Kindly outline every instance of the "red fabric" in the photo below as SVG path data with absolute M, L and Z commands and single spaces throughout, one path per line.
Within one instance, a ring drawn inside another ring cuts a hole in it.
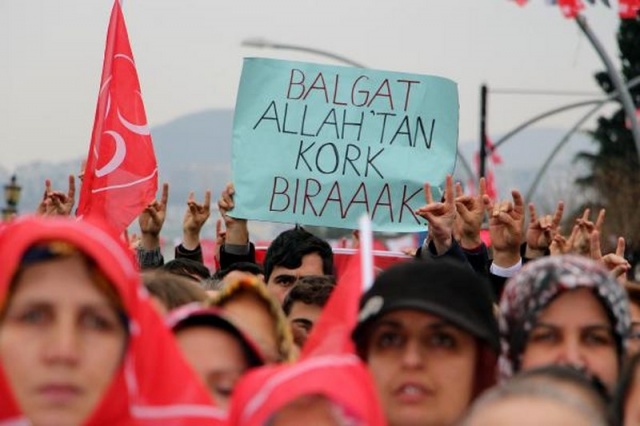
M 216 241 L 208 239 L 201 239 L 200 241 L 204 265 L 209 268 L 213 270 L 217 270 L 219 265 L 216 262 L 216 257 L 215 259 L 216 251 Z
M 239 381 L 234 390 L 229 416 L 229 424 L 236 426 L 264 426 L 281 408 L 305 395 L 322 395 L 336 403 L 353 418 L 360 420 L 351 424 L 374 426 L 382 426 L 386 424 L 385 417 L 378 403 L 374 385 L 367 369 L 355 355 L 331 355 L 311 358 L 292 365 L 268 366 L 252 370 Z
M 560 7 L 561 11 L 566 18 L 575 18 L 584 7 L 582 0 L 558 0 L 558 4 Z
M 339 277 L 338 283 L 306 343 L 301 355 L 300 361 L 293 365 L 263 367 L 251 372 L 238 383 L 234 391 L 229 418 L 230 424 L 238 426 L 261 426 L 270 420 L 277 411 L 298 398 L 307 395 L 322 395 L 338 405 L 347 413 L 347 417 L 355 418 L 358 424 L 374 426 L 386 424 L 384 415 L 379 405 L 372 378 L 360 359 L 355 354 L 355 348 L 350 336 L 357 321 L 359 301 L 363 288 L 360 250 L 356 254 L 351 256 L 345 269 Z
M 625 19 L 635 19 L 640 8 L 640 0 L 619 0 L 619 14 L 620 18 Z
M 361 253 L 358 249 L 356 254 L 351 256 L 344 269 L 338 277 L 338 282 L 305 344 L 301 356 L 302 360 L 315 355 L 338 354 L 355 354 L 355 347 L 350 335 L 357 322 L 359 300 L 363 290 L 363 283 L 361 259 Z
M 485 142 L 490 161 L 490 164 L 486 164 L 485 173 L 486 189 L 486 193 L 492 200 L 496 200 L 498 197 L 498 192 L 494 172 L 488 165 L 498 165 L 503 163 L 502 157 L 497 153 L 496 149 L 491 140 L 487 137 Z M 480 159 L 479 152 L 475 153 L 474 160 L 476 168 L 479 172 L 480 166 Z M 473 182 L 469 183 L 470 188 L 474 188 Z
M 96 110 L 94 124 L 77 214 L 83 217 L 101 217 L 112 226 L 116 234 L 120 234 L 142 211 L 148 204 L 154 200 L 157 189 L 157 165 L 140 90 L 137 74 L 119 1 L 115 0 L 108 30 L 100 89 Z
M 0 231 L 0 257 L 3 261 L 3 266 L 0 270 L 0 304 L 6 298 L 9 285 L 26 250 L 38 242 L 53 240 L 66 241 L 95 261 L 98 267 L 114 285 L 122 301 L 129 320 L 130 334 L 122 364 L 115 374 L 113 381 L 88 421 L 85 425 L 133 425 L 137 426 L 166 425 L 225 425 L 225 419 L 222 411 L 214 407 L 210 397 L 182 357 L 172 336 L 161 318 L 152 306 L 141 282 L 131 253 L 122 242 L 88 221 L 79 222 L 68 218 L 48 218 L 22 217 Z M 18 420 L 22 418 L 0 364 L 0 424 L 11 419 Z
M 627 117 L 625 117 L 625 126 L 627 129 L 631 129 L 632 125 L 631 124 L 631 120 Z M 636 109 L 635 114 L 636 114 L 636 118 L 640 123 L 640 109 Z M 640 0 L 637 0 L 639 4 L 638 5 L 639 10 L 640 8 Z
M 503 162 L 502 158 L 498 152 L 497 152 L 496 148 L 490 139 L 487 136 L 485 143 L 486 143 L 486 147 L 490 156 L 491 162 L 495 165 L 502 164 Z

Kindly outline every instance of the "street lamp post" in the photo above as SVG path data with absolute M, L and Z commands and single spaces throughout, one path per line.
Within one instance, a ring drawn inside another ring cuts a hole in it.
M 262 38 L 251 38 L 243 41 L 242 45 L 247 47 L 262 48 L 285 50 L 300 51 L 327 57 L 351 66 L 362 68 L 367 68 L 366 66 L 358 62 L 352 60 L 344 56 L 323 50 L 304 46 L 275 42 Z
M 4 195 L 6 207 L 2 209 L 2 217 L 3 221 L 9 220 L 18 213 L 17 207 L 20 199 L 21 191 L 22 187 L 17 184 L 17 179 L 15 174 L 10 178 L 10 183 L 4 185 Z

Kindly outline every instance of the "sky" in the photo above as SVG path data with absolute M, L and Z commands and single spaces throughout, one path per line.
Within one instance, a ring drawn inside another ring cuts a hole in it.
M 538 113 L 567 103 L 602 97 L 592 75 L 605 68 L 574 21 L 563 18 L 558 8 L 546 5 L 545 0 L 533 0 L 523 8 L 507 0 L 124 0 L 123 8 L 143 94 L 148 119 L 151 126 L 166 123 L 181 116 L 211 108 L 234 108 L 243 57 L 258 56 L 337 64 L 326 57 L 301 52 L 243 47 L 241 41 L 256 37 L 328 51 L 347 57 L 371 68 L 443 76 L 458 82 L 460 101 L 460 141 L 478 141 L 481 83 L 489 85 L 488 130 L 493 139 Z M 10 170 L 33 161 L 62 161 L 87 155 L 100 79 L 106 32 L 113 0 L 1 0 L 0 13 L 0 165 Z M 612 57 L 618 57 L 615 35 L 619 22 L 616 10 L 588 5 L 585 17 Z M 513 95 L 496 93 L 508 89 L 581 92 L 592 96 Z M 539 126 L 570 128 L 585 110 L 543 121 Z

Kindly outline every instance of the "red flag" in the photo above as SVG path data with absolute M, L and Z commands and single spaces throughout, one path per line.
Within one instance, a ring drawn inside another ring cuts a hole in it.
M 305 359 L 313 356 L 333 354 L 355 354 L 355 348 L 351 338 L 351 333 L 357 322 L 359 300 L 363 290 L 363 283 L 361 259 L 361 252 L 359 248 L 357 253 L 351 257 L 345 268 L 341 273 L 336 287 L 323 310 L 321 317 L 315 325 L 302 351 L 301 359 Z
M 515 0 L 516 3 L 520 6 L 524 6 L 529 1 L 527 0 Z
M 558 0 L 558 4 L 563 14 L 567 18 L 575 18 L 584 7 L 582 0 Z
M 116 233 L 121 233 L 142 211 L 154 199 L 157 189 L 157 165 L 143 103 L 136 69 L 120 4 L 116 0 L 113 7 L 108 30 L 100 88 L 91 140 L 77 214 L 80 217 L 98 216 L 111 225 Z
M 628 118 L 630 117 L 625 117 L 625 126 L 627 129 L 631 129 L 632 125 L 631 124 L 631 120 Z M 636 118 L 640 123 L 640 109 L 636 109 L 635 114 L 636 114 Z
M 633 19 L 637 17 L 638 10 L 640 10 L 640 0 L 619 0 L 619 15 L 621 19 Z
M 490 158 L 492 162 L 494 165 L 501 164 L 502 164 L 502 157 L 500 156 L 491 140 L 487 137 L 485 142 L 487 150 L 490 154 Z
M 493 200 L 497 200 L 498 194 L 495 178 L 495 176 L 488 163 L 485 170 L 486 190 L 486 194 Z M 491 165 L 495 166 L 503 163 L 502 157 L 498 153 L 491 140 L 487 136 L 485 142 Z M 479 170 L 480 166 L 480 159 L 479 152 L 475 152 L 474 159 L 476 169 Z M 469 187 L 474 191 L 473 183 L 470 183 Z

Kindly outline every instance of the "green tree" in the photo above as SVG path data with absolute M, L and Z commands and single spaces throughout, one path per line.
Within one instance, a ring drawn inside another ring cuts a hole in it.
M 640 249 L 640 215 L 637 207 L 640 202 L 640 164 L 636 147 L 622 105 L 609 116 L 600 116 L 596 129 L 589 132 L 597 146 L 595 153 L 581 152 L 577 154 L 576 160 L 587 165 L 589 170 L 588 174 L 577 179 L 576 183 L 584 190 L 589 200 L 585 207 L 599 208 L 603 207 L 607 209 L 605 235 L 624 236 L 629 246 L 636 250 Z M 640 75 L 640 19 L 621 20 L 617 36 L 623 78 L 627 82 Z M 606 72 L 599 72 L 594 76 L 601 88 L 608 94 L 615 90 Z M 636 107 L 640 104 L 640 86 L 630 90 Z

